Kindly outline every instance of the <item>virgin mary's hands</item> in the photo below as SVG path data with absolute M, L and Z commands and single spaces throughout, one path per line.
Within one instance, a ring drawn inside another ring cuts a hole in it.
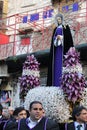
M 63 38 L 63 36 L 61 35 L 57 35 L 57 39 L 60 40 L 64 39 Z

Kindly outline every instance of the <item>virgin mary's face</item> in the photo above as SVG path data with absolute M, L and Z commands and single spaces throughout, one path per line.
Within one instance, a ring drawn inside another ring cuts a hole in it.
M 61 17 L 57 17 L 58 24 L 60 25 L 62 22 L 62 21 Z

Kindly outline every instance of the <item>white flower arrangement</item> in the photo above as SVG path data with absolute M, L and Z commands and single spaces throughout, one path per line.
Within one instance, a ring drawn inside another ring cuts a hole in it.
M 82 73 L 82 68 L 81 64 L 76 64 L 78 65 L 74 65 L 69 67 L 63 67 L 63 73 L 65 73 L 70 72 L 68 73 L 75 72 Z
M 70 116 L 69 106 L 65 99 L 65 96 L 62 89 L 59 87 L 36 87 L 38 88 L 34 88 L 29 91 L 26 96 L 25 99 L 24 105 L 26 108 L 27 109 L 29 108 L 29 104 L 33 101 L 37 100 L 41 102 L 42 102 L 43 106 L 44 107 L 46 116 L 59 122 L 63 122 L 68 120 Z
M 29 75 L 37 77 L 40 77 L 40 71 L 36 70 L 27 69 L 23 69 L 22 76 L 25 75 L 29 76 Z
M 21 87 L 20 88 L 20 96 L 23 100 L 25 96 L 29 90 L 30 89 L 35 88 L 33 87 L 38 87 L 40 84 L 40 73 L 39 66 L 40 64 L 37 60 L 34 55 L 31 55 L 27 56 L 27 57 L 24 63 L 23 64 L 23 70 L 22 75 L 23 76 L 19 77 L 19 82 Z

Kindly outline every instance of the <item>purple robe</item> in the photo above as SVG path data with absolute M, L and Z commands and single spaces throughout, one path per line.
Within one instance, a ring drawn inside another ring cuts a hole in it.
M 51 44 L 49 56 L 48 68 L 47 81 L 47 86 L 55 86 L 60 87 L 61 85 L 62 69 L 63 54 L 64 56 L 66 53 L 69 49 L 69 48 L 74 46 L 73 43 L 72 35 L 70 29 L 68 25 L 63 25 L 60 27 L 62 28 L 56 27 L 53 32 Z M 56 37 L 58 34 L 61 35 L 63 35 L 63 46 L 61 45 L 56 47 L 54 44 L 54 41 Z
M 63 47 L 64 46 L 60 45 L 56 47 L 55 50 L 53 61 L 53 86 L 60 86 L 61 82 L 62 72 L 62 67 L 63 53 Z M 53 40 L 54 39 L 55 41 L 56 36 L 59 35 L 63 36 L 63 31 L 62 27 L 57 27 L 57 28 L 55 32 Z

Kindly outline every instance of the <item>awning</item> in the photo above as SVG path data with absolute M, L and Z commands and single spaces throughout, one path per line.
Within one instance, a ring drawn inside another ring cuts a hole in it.
M 1 33 L 0 34 L 0 45 L 3 44 L 8 44 L 9 42 L 9 36 L 5 34 Z

